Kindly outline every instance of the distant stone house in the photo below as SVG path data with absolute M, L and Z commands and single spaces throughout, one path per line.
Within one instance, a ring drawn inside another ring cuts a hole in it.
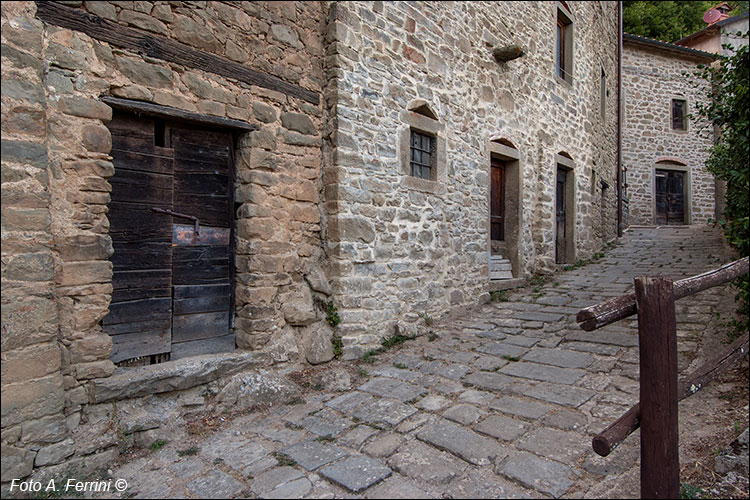
M 332 336 L 342 337 L 344 358 L 354 359 L 396 332 L 415 333 L 422 319 L 488 299 L 491 261 L 502 258 L 498 274 L 518 278 L 590 256 L 617 233 L 617 76 L 618 8 L 617 2 L 24 2 L 2 2 L 2 483 L 31 474 L 57 473 L 64 464 L 104 464 L 117 455 L 121 429 L 144 444 L 153 430 L 201 406 L 208 392 L 238 398 L 231 381 L 241 370 L 283 362 L 323 363 L 333 357 Z M 342 322 L 333 329 L 336 308 Z
M 698 50 L 728 56 L 733 51 L 724 46 L 728 46 L 737 49 L 748 44 L 747 34 L 750 29 L 750 11 L 734 16 L 729 16 L 728 4 L 721 4 L 713 9 L 720 12 L 719 17 L 704 28 L 682 39 L 675 42 L 675 44 Z
M 713 130 L 707 121 L 698 116 L 697 103 L 707 103 L 709 83 L 695 76 L 699 65 L 711 64 L 715 59 L 714 54 L 626 33 L 623 37 L 622 81 L 624 104 L 622 139 L 622 166 L 625 171 L 623 193 L 626 202 L 623 217 L 627 225 L 673 225 L 705 223 L 716 218 L 715 205 L 716 182 L 713 175 L 706 170 L 705 165 L 713 139 Z

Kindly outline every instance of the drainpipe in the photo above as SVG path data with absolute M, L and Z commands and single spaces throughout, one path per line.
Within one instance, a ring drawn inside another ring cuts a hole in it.
M 617 2 L 618 6 L 617 16 L 618 26 L 617 74 L 617 89 L 618 95 L 617 118 L 617 170 L 616 174 L 617 196 L 617 236 L 621 238 L 623 234 L 622 207 L 622 187 L 621 183 L 622 161 L 622 140 L 621 136 L 622 132 L 622 117 L 621 117 L 623 98 L 622 93 L 622 66 L 623 44 L 622 2 Z

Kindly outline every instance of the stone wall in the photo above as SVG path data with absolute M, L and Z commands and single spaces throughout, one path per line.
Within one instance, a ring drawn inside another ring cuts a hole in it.
M 519 277 L 555 269 L 555 194 L 556 154 L 566 152 L 574 164 L 575 259 L 588 257 L 616 235 L 616 202 L 617 4 L 613 2 L 568 2 L 574 19 L 573 83 L 564 82 L 556 76 L 554 56 L 557 2 L 339 2 L 331 8 L 328 31 L 326 103 L 331 112 L 330 161 L 323 169 L 326 241 L 335 296 L 340 302 L 345 357 L 355 358 L 397 331 L 410 333 L 424 318 L 475 303 L 488 295 L 490 140 L 504 140 L 516 147 L 521 181 L 516 194 L 519 198 Z M 411 178 L 401 158 L 409 154 L 401 138 L 408 133 L 409 121 L 424 118 L 409 110 L 425 105 L 437 116 L 438 139 L 445 142 L 444 171 L 438 171 L 436 182 Z M 519 44 L 526 52 L 521 58 L 500 64 L 492 58 L 493 47 Z M 606 75 L 605 112 L 601 115 L 600 86 L 602 68 Z
M 112 142 L 107 125 L 113 110 L 98 99 L 104 95 L 139 100 L 206 115 L 245 121 L 258 126 L 260 130 L 239 137 L 235 153 L 236 249 L 236 336 L 238 347 L 266 352 L 271 362 L 302 358 L 316 363 L 332 358 L 331 332 L 313 298 L 326 299 L 331 291 L 321 266 L 319 191 L 323 113 L 322 98 L 315 104 L 273 89 L 220 76 L 210 68 L 198 69 L 139 54 L 80 32 L 39 21 L 35 2 L 3 2 L 2 7 L 2 306 L 2 482 L 26 476 L 36 467 L 52 466 L 74 456 L 92 459 L 93 453 L 111 453 L 116 440 L 90 445 L 87 433 L 75 430 L 87 422 L 94 381 L 108 378 L 116 369 L 109 359 L 112 343 L 99 324 L 107 314 L 112 291 L 112 246 L 107 215 L 114 166 L 109 155 Z M 137 2 L 63 2 L 64 6 L 152 35 L 157 35 L 228 59 L 318 94 L 322 89 L 324 4 L 311 2 Z
M 714 217 L 714 177 L 704 167 L 713 139 L 713 131 L 706 121 L 697 117 L 696 102 L 704 102 L 708 92 L 707 83 L 693 76 L 699 64 L 711 63 L 711 59 L 682 53 L 670 52 L 660 48 L 626 41 L 624 45 L 623 64 L 623 76 L 624 110 L 622 140 L 623 165 L 627 170 L 627 195 L 629 202 L 629 225 L 650 225 L 654 223 L 654 171 L 658 161 L 665 161 L 665 169 L 681 163 L 686 165 L 690 189 L 686 214 L 692 224 L 705 223 Z M 672 130 L 671 113 L 672 98 L 687 99 L 689 116 L 687 131 Z

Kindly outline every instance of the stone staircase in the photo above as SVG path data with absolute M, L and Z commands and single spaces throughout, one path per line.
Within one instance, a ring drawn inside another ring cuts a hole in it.
M 512 265 L 510 261 L 500 255 L 490 255 L 489 260 L 489 280 L 498 280 L 513 279 L 512 269 Z
M 522 286 L 526 281 L 522 278 L 513 278 L 512 265 L 509 259 L 496 254 L 489 257 L 489 292 L 504 290 Z

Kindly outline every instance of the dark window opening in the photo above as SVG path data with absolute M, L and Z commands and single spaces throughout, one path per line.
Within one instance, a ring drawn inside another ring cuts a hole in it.
M 687 120 L 687 104 L 685 100 L 679 99 L 672 99 L 672 129 L 677 130 L 686 130 Z
M 435 159 L 436 137 L 417 132 L 412 130 L 410 138 L 410 175 L 416 177 L 429 180 L 432 179 L 432 171 Z
M 600 114 L 603 119 L 606 114 L 606 99 L 607 95 L 606 86 L 606 76 L 605 72 L 603 68 L 601 68 L 600 85 Z
M 558 77 L 570 83 L 572 82 L 573 27 L 571 18 L 564 13 L 562 9 L 557 9 L 557 19 L 555 49 L 555 57 L 556 73 Z
M 154 145 L 158 147 L 165 147 L 165 136 L 166 132 L 165 121 L 158 119 L 154 119 Z

